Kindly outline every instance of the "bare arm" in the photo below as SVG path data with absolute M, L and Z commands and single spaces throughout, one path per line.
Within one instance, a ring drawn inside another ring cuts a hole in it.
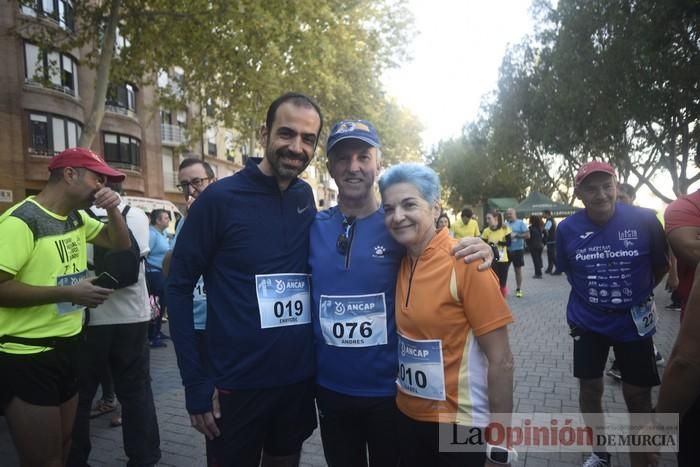
M 18 308 L 65 302 L 74 303 L 89 307 L 94 307 L 104 302 L 112 292 L 112 290 L 99 287 L 92 284 L 90 280 L 84 280 L 75 285 L 62 287 L 54 286 L 32 286 L 14 280 L 14 276 L 4 271 L 0 271 L 0 306 L 11 308 Z
M 680 259 L 689 266 L 695 268 L 700 261 L 700 228 L 689 226 L 687 227 L 680 227 L 675 229 L 668 233 L 667 238 L 672 250 L 676 257 Z
M 513 407 L 513 373 L 514 369 L 513 358 L 509 344 L 507 327 L 504 326 L 476 338 L 481 349 L 485 354 L 489 363 L 487 376 L 490 411 L 494 414 L 511 414 Z M 506 420 L 493 420 L 502 423 L 510 423 L 510 419 Z
M 691 289 L 683 320 L 681 324 L 680 330 L 664 374 L 656 410 L 661 413 L 678 413 L 682 416 L 692 405 L 700 394 L 700 345 L 696 344 L 700 341 L 700 268 L 696 268 L 694 282 Z

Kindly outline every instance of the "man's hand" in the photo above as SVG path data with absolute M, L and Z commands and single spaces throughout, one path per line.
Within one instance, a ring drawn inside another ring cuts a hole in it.
M 212 411 L 201 414 L 190 414 L 191 425 L 198 431 L 205 435 L 209 440 L 213 440 L 216 437 L 220 436 L 220 432 L 216 424 L 215 419 L 220 419 L 221 415 L 218 391 L 215 387 L 212 397 Z
M 478 270 L 481 271 L 488 269 L 490 267 L 493 260 L 493 252 L 490 246 L 479 238 L 477 237 L 463 237 L 459 242 L 452 250 L 452 254 L 458 258 L 464 257 L 465 263 L 470 263 L 477 260 L 482 259 L 483 263 L 478 266 Z
M 186 198 L 186 210 L 188 213 L 190 209 L 196 198 L 195 198 L 191 195 Z
M 108 187 L 104 187 L 97 191 L 95 195 L 95 199 L 94 203 L 95 207 L 100 208 L 107 210 L 113 209 L 119 207 L 120 199 L 117 193 Z
M 92 283 L 93 278 L 89 278 L 81 281 L 75 285 L 71 286 L 70 297 L 71 302 L 77 304 L 92 308 L 99 306 L 110 296 L 113 290 L 97 286 Z

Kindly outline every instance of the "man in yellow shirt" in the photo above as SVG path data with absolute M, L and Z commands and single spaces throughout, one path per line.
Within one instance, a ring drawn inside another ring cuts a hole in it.
M 131 246 L 128 230 L 119 208 L 119 196 L 105 185 L 107 180 L 120 181 L 126 177 L 107 165 L 98 155 L 84 148 L 72 148 L 54 156 L 49 165 L 50 177 L 46 186 L 38 195 L 30 197 L 12 207 L 0 217 L 0 359 L 0 411 L 4 412 L 22 465 L 63 466 L 70 446 L 71 435 L 77 404 L 77 367 L 81 349 L 81 333 L 84 307 L 94 307 L 104 302 L 113 291 L 87 281 L 87 241 L 106 248 L 127 249 Z M 93 204 L 108 211 L 109 223 L 105 225 L 81 211 Z
M 453 227 L 455 238 L 472 237 L 480 237 L 480 231 L 477 222 L 473 218 L 473 211 L 468 208 L 464 208 L 461 212 L 461 218 L 455 221 L 454 228 Z

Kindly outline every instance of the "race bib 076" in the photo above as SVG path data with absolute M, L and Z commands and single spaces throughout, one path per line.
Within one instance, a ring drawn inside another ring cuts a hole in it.
M 326 343 L 333 346 L 342 347 L 366 347 L 387 344 L 387 322 L 385 298 L 384 293 L 376 294 L 340 296 L 321 295 L 319 309 L 320 326 Z
M 256 275 L 256 291 L 261 325 L 262 329 L 307 324 L 311 323 L 310 302 L 310 282 L 308 274 L 292 273 L 278 274 Z

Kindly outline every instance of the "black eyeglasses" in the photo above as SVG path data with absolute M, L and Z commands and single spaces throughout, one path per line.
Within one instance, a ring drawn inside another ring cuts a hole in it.
M 180 191 L 183 192 L 189 191 L 190 187 L 199 191 L 202 187 L 204 182 L 212 179 L 208 177 L 206 178 L 195 178 L 188 182 L 182 182 L 175 187 Z
M 351 241 L 352 229 L 354 225 L 355 218 L 356 217 L 352 216 L 344 219 L 342 225 L 344 230 L 338 237 L 336 243 L 336 248 L 339 254 L 344 256 L 348 253 Z

